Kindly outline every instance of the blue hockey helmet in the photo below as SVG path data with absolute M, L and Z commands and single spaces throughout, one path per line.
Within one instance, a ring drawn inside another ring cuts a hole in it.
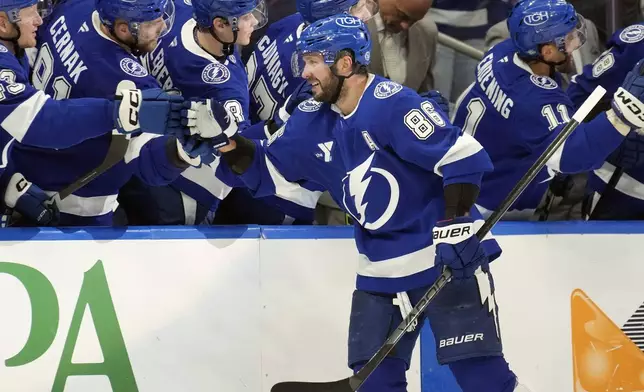
M 358 4 L 358 0 L 297 0 L 296 5 L 297 10 L 303 18 L 309 24 L 321 19 L 334 15 L 349 12 L 350 8 Z
M 512 41 L 521 56 L 536 58 L 540 56 L 540 45 L 548 43 L 554 43 L 560 51 L 570 54 L 584 43 L 586 38 L 584 18 L 577 14 L 573 6 L 564 0 L 521 0 L 513 8 L 507 20 L 507 24 Z
M 19 14 L 21 9 L 27 8 L 37 4 L 37 12 L 43 19 L 52 12 L 53 5 L 51 0 L 0 0 L 0 11 L 4 11 L 7 15 L 10 22 L 14 23 L 18 22 L 22 19 Z
M 254 29 L 259 29 L 265 25 L 268 19 L 267 14 L 265 0 L 192 0 L 194 16 L 198 26 L 204 28 L 211 28 L 214 18 L 226 18 L 234 31 L 238 30 L 239 19 L 245 15 L 252 14 L 258 22 Z
M 319 20 L 306 27 L 297 41 L 297 51 L 300 58 L 304 55 L 311 53 L 318 53 L 322 55 L 326 64 L 330 66 L 335 63 L 337 55 L 341 50 L 351 50 L 354 56 L 354 60 L 356 64 L 367 66 L 370 62 L 371 42 L 370 35 L 366 25 L 359 18 L 346 14 L 339 14 Z M 303 69 L 301 61 L 300 68 Z
M 151 22 L 161 18 L 165 25 L 159 36 L 160 38 L 170 31 L 174 22 L 175 12 L 174 4 L 172 0 L 95 0 L 95 6 L 102 23 L 111 28 L 113 27 L 117 19 L 127 22 L 133 36 L 137 37 L 141 30 L 142 23 Z
M 378 12 L 378 6 L 376 2 L 372 0 L 297 0 L 296 5 L 297 10 L 306 22 L 310 24 L 316 21 L 336 14 L 349 13 L 354 16 L 359 17 L 364 21 L 369 19 Z

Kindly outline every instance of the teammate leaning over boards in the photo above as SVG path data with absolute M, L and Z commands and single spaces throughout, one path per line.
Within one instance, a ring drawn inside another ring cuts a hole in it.
M 251 33 L 266 23 L 265 5 L 263 0 L 193 0 L 190 5 L 178 1 L 175 27 L 161 42 L 158 48 L 146 56 L 146 63 L 161 85 L 178 88 L 186 97 L 221 101 L 237 122 L 241 133 L 265 137 L 264 129 L 267 125 L 263 122 L 251 124 L 248 111 L 249 97 L 247 73 L 241 59 L 238 46 L 249 45 Z M 225 179 L 213 180 L 212 172 L 219 173 L 219 158 L 212 157 L 211 166 L 188 170 L 168 187 L 150 187 L 135 180 L 128 185 L 128 193 L 133 191 L 167 210 L 172 210 L 167 200 L 180 200 L 173 205 L 182 204 L 184 217 L 174 220 L 200 224 L 207 215 L 217 211 L 220 201 L 225 198 L 227 203 L 237 203 L 241 207 L 228 209 L 240 212 L 234 219 L 240 219 L 241 212 L 255 220 L 238 223 L 282 224 L 285 219 L 285 214 L 249 196 L 245 198 L 244 189 L 231 190 L 234 183 Z M 288 195 L 284 198 L 274 197 L 275 204 L 290 210 L 290 215 L 308 222 L 313 221 L 313 212 L 319 193 L 314 188 L 304 191 L 308 197 L 303 205 L 292 202 L 293 198 Z M 293 98 L 288 110 L 293 110 L 299 101 L 309 98 L 311 94 L 304 92 L 302 96 Z
M 558 134 L 574 111 L 574 106 L 562 88 L 560 72 L 571 68 L 572 52 L 585 42 L 583 18 L 576 13 L 574 7 L 562 0 L 523 0 L 515 5 L 507 21 L 511 38 L 494 46 L 479 64 L 475 73 L 475 81 L 460 100 L 453 123 L 476 138 L 488 152 L 495 170 L 484 175 L 477 206 L 484 216 L 495 210 L 517 181 Z M 624 139 L 631 129 L 644 126 L 644 121 L 631 113 L 627 102 L 616 97 L 613 101 L 613 107 L 577 129 L 552 158 L 511 208 L 508 218 L 530 219 L 542 204 L 550 181 L 557 172 L 570 173 L 584 172 L 599 167 L 605 159 Z M 623 83 L 625 93 L 639 106 L 644 95 L 638 85 L 643 79 L 639 76 Z
M 267 30 L 265 35 L 258 40 L 255 48 L 246 65 L 249 80 L 250 100 L 250 115 L 253 122 L 269 120 L 277 115 L 278 122 L 287 118 L 287 113 L 279 113 L 279 109 L 283 106 L 286 100 L 301 84 L 303 80 L 297 70 L 297 62 L 296 43 L 305 27 L 318 20 L 341 13 L 349 13 L 360 18 L 365 21 L 371 18 L 377 11 L 377 5 L 371 0 L 297 0 L 296 7 L 298 12 L 288 16 L 270 25 Z
M 360 254 L 356 290 L 353 295 L 349 334 L 349 366 L 355 371 L 359 370 L 383 343 L 391 331 L 434 281 L 444 265 L 450 266 L 458 278 L 447 285 L 430 304 L 427 313 L 436 338 L 438 361 L 449 365 L 463 392 L 496 392 L 527 391 L 517 380 L 503 356 L 489 262 L 500 255 L 498 243 L 489 237 L 480 242 L 473 234 L 476 226 L 482 222 L 474 205 L 483 173 L 493 170 L 489 157 L 476 140 L 448 122 L 444 113 L 431 102 L 406 87 L 366 71 L 370 58 L 371 41 L 365 24 L 354 16 L 340 15 L 316 21 L 304 30 L 296 45 L 304 65 L 302 75 L 311 85 L 315 100 L 302 102 L 282 128 L 266 142 L 253 141 L 236 134 L 223 150 L 223 159 L 256 195 L 272 194 L 279 187 L 289 186 L 294 190 L 300 180 L 316 182 L 329 191 L 335 201 L 354 217 L 356 245 Z M 386 358 L 359 390 L 365 392 L 406 392 L 406 373 L 420 328 L 416 327 L 404 335 L 393 354 Z M 202 113 L 219 106 L 215 101 L 195 106 L 194 130 L 207 135 L 220 135 L 222 127 Z M 319 143 L 328 143 L 332 159 L 324 160 L 316 157 Z M 399 314 L 393 301 L 398 298 L 401 304 Z
M 132 136 L 121 160 L 107 171 L 63 200 L 56 199 L 61 213 L 60 225 L 111 225 L 119 188 L 132 176 L 136 175 L 149 182 L 160 184 L 171 182 L 190 164 L 196 164 L 200 155 L 183 136 L 179 116 L 180 110 L 170 111 L 171 105 L 180 106 L 184 99 L 163 93 L 133 56 L 132 52 L 149 50 L 155 46 L 158 38 L 172 24 L 172 3 L 167 0 L 97 0 L 60 2 L 39 33 L 39 51 L 34 66 L 33 79 L 44 91 L 36 92 L 29 102 L 37 110 L 46 93 L 58 98 L 113 97 L 119 86 L 129 85 L 122 103 L 125 117 L 120 126 Z M 104 132 L 65 148 L 55 149 L 15 142 L 9 157 L 12 165 L 28 179 L 52 195 L 98 167 L 108 153 L 112 138 L 111 132 Z M 82 124 L 78 123 L 72 128 L 77 132 L 97 126 L 100 116 L 85 115 Z M 167 135 L 140 134 L 136 119 L 140 122 L 150 122 L 153 132 Z M 144 97 L 155 100 L 160 99 L 161 103 L 143 104 L 136 114 L 137 102 Z M 62 114 L 70 117 L 78 113 L 70 111 Z M 21 120 L 31 121 L 31 116 L 25 115 Z M 133 87 L 153 89 L 142 92 Z M 46 100 L 55 104 L 65 101 Z
M 640 128 L 635 132 L 631 132 L 620 146 L 611 154 L 603 165 L 590 173 L 589 180 L 590 200 L 588 213 L 592 219 L 625 220 L 644 220 L 644 137 Z M 607 89 L 607 96 L 612 97 L 622 84 L 627 75 L 644 56 L 644 23 L 637 23 L 616 32 L 607 44 L 607 49 L 595 62 L 584 67 L 583 72 L 573 78 L 566 93 L 577 107 L 590 95 L 592 89 L 599 85 Z M 604 104 L 605 108 L 610 108 L 611 103 L 609 99 Z
M 14 171 L 13 164 L 9 159 L 14 142 L 33 147 L 65 149 L 87 140 L 111 133 L 113 128 L 124 131 L 120 124 L 127 124 L 126 114 L 130 108 L 127 101 L 113 101 L 105 99 L 89 98 L 56 100 L 32 86 L 29 80 L 30 69 L 24 49 L 36 47 L 36 34 L 45 17 L 51 13 L 51 2 L 34 0 L 0 0 L 0 118 L 0 147 L 3 151 L 1 169 L 5 172 L 0 181 L 0 189 L 5 190 L 4 207 L 9 208 L 3 218 L 3 224 L 8 225 L 12 212 L 18 212 L 22 217 L 21 224 L 51 225 L 56 223 L 58 212 L 55 202 L 36 185 L 30 182 L 20 173 Z M 139 123 L 127 131 L 173 131 L 169 119 L 178 113 L 179 104 L 173 107 L 169 100 L 160 96 L 143 95 L 141 106 L 131 108 L 144 113 L 155 110 L 156 117 L 141 116 Z M 112 89 L 110 96 L 114 96 L 116 89 Z M 83 65 L 81 60 L 79 64 L 81 71 Z

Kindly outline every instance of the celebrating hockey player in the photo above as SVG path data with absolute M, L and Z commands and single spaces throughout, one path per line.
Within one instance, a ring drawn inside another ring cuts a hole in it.
M 449 366 L 464 392 L 495 392 L 524 391 L 503 356 L 489 262 L 500 255 L 498 244 L 489 237 L 480 242 L 473 233 L 482 221 L 474 206 L 483 173 L 492 170 L 490 159 L 477 141 L 449 123 L 442 111 L 410 89 L 365 71 L 370 59 L 371 40 L 365 24 L 359 19 L 345 14 L 333 16 L 314 22 L 302 32 L 296 46 L 304 65 L 302 75 L 311 85 L 315 100 L 302 102 L 283 127 L 266 142 L 253 141 L 236 134 L 223 149 L 223 159 L 256 195 L 266 195 L 288 184 L 294 193 L 298 182 L 304 180 L 314 182 L 329 190 L 335 201 L 354 217 L 356 243 L 359 253 L 357 287 L 353 295 L 349 332 L 349 366 L 356 372 L 365 364 L 437 277 L 443 266 L 450 266 L 457 278 L 447 285 L 429 305 L 427 313 L 436 338 L 438 361 Z M 418 325 L 405 334 L 393 353 L 383 360 L 359 390 L 366 392 L 406 392 L 406 373 L 420 329 Z M 217 101 L 196 104 L 190 116 L 193 131 L 209 136 L 218 136 L 227 125 L 221 118 L 209 118 L 208 112 L 217 112 Z M 329 145 L 328 159 L 317 158 L 320 144 Z M 394 300 L 401 304 L 397 311 Z
M 636 129 L 636 132 L 631 132 L 620 146 L 611 154 L 603 165 L 589 174 L 589 187 L 592 193 L 589 213 L 591 219 L 625 220 L 644 219 L 644 167 L 644 139 L 641 129 Z M 580 106 L 596 86 L 600 85 L 606 89 L 608 97 L 612 97 L 624 81 L 627 75 L 644 56 L 644 23 L 638 23 L 616 32 L 607 44 L 607 50 L 592 64 L 585 66 L 582 73 L 574 77 L 567 90 L 567 94 L 576 106 Z M 610 99 L 603 103 L 606 109 L 610 108 Z
M 172 98 L 176 104 L 158 94 L 143 95 L 140 107 L 131 107 L 128 102 L 113 101 L 102 98 L 87 98 L 55 100 L 29 83 L 29 67 L 24 49 L 36 47 L 36 33 L 43 20 L 51 11 L 50 1 L 26 0 L 1 0 L 0 5 L 0 100 L 0 108 L 3 120 L 1 124 L 0 141 L 4 160 L 11 155 L 10 151 L 15 141 L 27 146 L 47 148 L 66 149 L 87 140 L 110 134 L 114 128 L 126 131 L 119 124 L 126 124 L 130 108 L 144 112 L 155 109 L 156 117 L 141 116 L 136 128 L 130 128 L 128 132 L 152 130 L 156 132 L 163 131 L 172 116 L 178 116 L 181 105 L 176 97 Z M 24 218 L 14 224 L 34 224 L 42 226 L 56 223 L 57 209 L 54 201 L 34 184 L 30 183 L 21 173 L 16 172 L 12 161 L 2 161 L 1 169 L 7 171 L 0 180 L 0 189 L 6 189 L 4 200 L 5 206 L 20 214 Z M 44 63 L 45 57 L 41 57 L 35 78 L 37 87 L 42 88 L 42 78 L 51 76 L 51 62 Z M 86 64 L 75 54 L 67 52 L 72 73 L 76 77 L 86 69 Z M 67 98 L 70 86 L 65 78 L 56 82 L 54 98 Z M 68 38 L 59 46 L 66 49 L 70 47 Z M 8 215 L 3 219 L 3 224 L 12 224 L 6 221 L 13 211 L 8 211 Z M 115 88 L 106 96 L 113 98 L 116 92 Z
M 518 180 L 559 133 L 574 111 L 574 106 L 561 87 L 561 76 L 559 72 L 571 68 L 572 54 L 585 40 L 583 19 L 571 5 L 562 0 L 522 0 L 514 6 L 507 21 L 511 38 L 494 46 L 477 66 L 474 82 L 457 104 L 454 123 L 479 141 L 489 154 L 495 170 L 484 175 L 477 206 L 484 216 L 493 212 Z M 599 167 L 606 157 L 621 143 L 632 128 L 639 128 L 641 121 L 628 110 L 628 103 L 616 96 L 613 100 L 613 108 L 599 115 L 590 122 L 582 124 L 567 140 L 511 208 L 507 218 L 530 219 L 543 202 L 550 181 L 557 172 L 574 173 L 583 172 Z M 624 84 L 622 90 L 640 106 L 639 97 L 644 97 L 636 79 Z
M 97 0 L 94 11 L 92 2 L 72 1 L 60 3 L 39 36 L 42 40 L 34 67 L 34 82 L 42 87 L 44 92 L 59 99 L 84 97 L 111 98 L 118 92 L 125 95 L 116 113 L 124 113 L 124 120 L 117 123 L 122 132 L 133 133 L 143 130 L 138 124 L 152 123 L 150 131 L 168 136 L 154 135 L 146 133 L 132 138 L 120 162 L 63 200 L 55 199 L 61 214 L 60 225 L 111 225 L 119 188 L 134 174 L 153 184 L 165 184 L 175 179 L 190 164 L 198 164 L 199 152 L 186 147 L 177 140 L 186 141 L 187 146 L 208 150 L 201 144 L 188 143 L 182 135 L 177 112 L 169 113 L 172 103 L 180 106 L 184 99 L 163 93 L 156 82 L 135 59 L 131 52 L 152 50 L 159 36 L 171 27 L 173 11 L 170 0 L 139 0 L 132 2 L 113 0 Z M 22 143 L 14 143 L 9 162 L 29 180 L 36 184 L 49 195 L 54 194 L 98 167 L 108 153 L 112 134 L 104 132 L 70 147 L 57 149 L 36 147 Z M 86 115 L 74 125 L 77 132 L 83 133 L 82 128 L 105 127 L 97 124 L 103 116 Z M 47 100 L 41 91 L 22 104 L 29 104 L 38 109 Z M 143 97 L 143 101 L 159 99 L 162 104 L 144 103 L 137 109 L 137 103 Z M 21 120 L 30 117 L 35 109 L 24 109 Z M 76 108 L 69 108 L 62 116 L 77 116 Z M 105 104 L 104 110 L 113 115 L 114 110 Z M 141 92 L 133 87 L 154 89 Z M 120 91 L 120 85 L 129 89 Z M 130 114 L 138 111 L 137 117 Z
M 193 0 L 191 6 L 178 2 L 176 26 L 156 50 L 146 56 L 145 62 L 164 88 L 174 87 L 180 90 L 185 97 L 203 99 L 211 98 L 221 102 L 239 124 L 239 132 L 252 137 L 265 138 L 265 128 L 277 129 L 270 121 L 251 125 L 248 109 L 249 101 L 248 78 L 238 50 L 234 45 L 249 45 L 251 32 L 267 23 L 264 0 Z M 137 185 L 139 195 L 145 195 L 157 205 L 167 205 L 169 200 L 178 199 L 183 203 L 186 216 L 191 216 L 192 223 L 201 223 L 208 212 L 216 210 L 221 200 L 232 205 L 220 210 L 223 214 L 227 211 L 235 214 L 218 215 L 216 223 L 233 223 L 282 224 L 287 213 L 291 221 L 309 223 L 313 221 L 313 211 L 320 193 L 315 189 L 307 190 L 307 202 L 303 205 L 291 202 L 289 195 L 256 200 L 244 189 L 231 189 L 228 185 L 235 185 L 224 178 L 213 183 L 212 172 L 218 173 L 219 162 L 217 158 L 209 167 L 188 170 L 169 187 L 150 188 L 142 184 Z M 291 99 L 285 111 L 291 112 L 301 100 L 310 98 L 310 92 L 304 91 Z M 172 207 L 162 207 L 168 211 Z M 185 206 L 193 206 L 190 210 Z
M 297 62 L 296 43 L 304 28 L 308 25 L 320 19 L 334 15 L 347 12 L 365 21 L 371 18 L 377 11 L 377 5 L 371 0 L 297 0 L 296 7 L 298 12 L 282 19 L 270 25 L 263 37 L 258 40 L 255 49 L 246 64 L 249 81 L 250 99 L 250 115 L 253 123 L 272 119 L 277 115 L 277 122 L 285 120 L 288 115 L 284 113 L 279 114 L 279 110 L 287 99 L 303 81 L 297 70 Z

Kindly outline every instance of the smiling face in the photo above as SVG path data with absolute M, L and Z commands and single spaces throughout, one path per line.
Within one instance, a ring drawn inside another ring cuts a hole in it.
M 387 31 L 394 33 L 409 29 L 415 23 L 423 18 L 427 13 L 432 4 L 432 0 L 379 0 L 379 11 Z
M 314 100 L 321 102 L 331 102 L 334 95 L 338 88 L 339 80 L 333 73 L 330 68 L 325 62 L 321 53 L 311 53 L 303 55 L 304 68 L 301 76 L 308 81 L 308 83 L 312 85 L 312 92 Z

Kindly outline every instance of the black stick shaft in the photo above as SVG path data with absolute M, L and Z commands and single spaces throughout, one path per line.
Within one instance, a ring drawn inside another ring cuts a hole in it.
M 584 103 L 557 136 L 518 182 L 501 204 L 489 217 L 475 235 L 481 240 L 489 233 L 492 228 L 510 208 L 530 183 L 546 165 L 548 161 L 596 105 L 607 91 L 599 85 Z M 385 343 L 374 355 L 360 371 L 350 378 L 351 386 L 355 392 L 364 382 L 367 378 L 392 350 L 402 337 L 411 324 L 417 320 L 430 303 L 451 278 L 451 271 L 446 268 L 406 318 L 387 339 Z

